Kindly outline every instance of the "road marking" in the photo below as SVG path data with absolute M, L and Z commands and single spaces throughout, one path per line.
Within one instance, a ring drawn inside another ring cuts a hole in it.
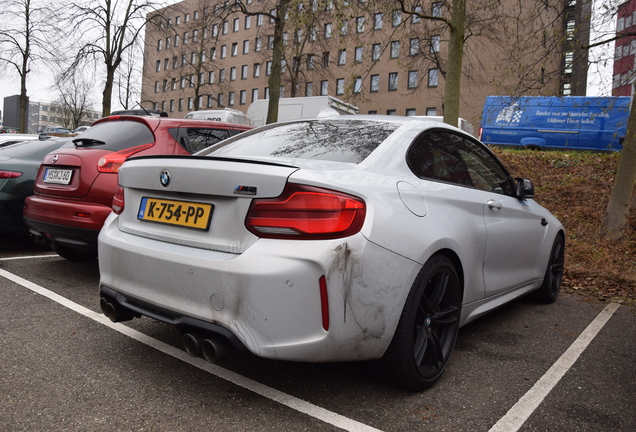
M 0 269 L 1 276 L 36 293 L 48 298 L 84 316 L 108 327 L 129 337 L 209 373 L 290 408 L 347 431 L 356 432 L 381 432 L 380 430 L 348 418 L 262 384 L 221 367 L 210 363 L 200 358 L 192 357 L 184 351 L 171 346 L 121 324 L 112 322 L 103 315 L 95 312 L 32 282 L 4 270 Z
M 518 431 L 528 418 L 535 411 L 545 398 L 572 366 L 608 321 L 620 305 L 615 303 L 610 303 L 588 326 L 557 361 L 513 407 L 491 428 L 489 432 L 513 432 Z
M 0 261 L 19 260 L 23 259 L 44 258 L 55 257 L 59 257 L 59 255 L 55 254 L 51 254 L 49 255 L 36 255 L 28 256 L 10 257 L 0 258 Z

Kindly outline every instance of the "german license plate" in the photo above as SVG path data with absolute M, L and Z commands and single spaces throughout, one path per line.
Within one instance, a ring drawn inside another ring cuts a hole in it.
M 138 220 L 151 221 L 191 228 L 208 231 L 214 206 L 210 204 L 152 198 L 148 197 L 143 197 L 141 201 L 138 216 Z
M 70 184 L 72 176 L 73 170 L 67 169 L 60 169 L 46 168 L 43 181 L 46 183 L 63 184 Z

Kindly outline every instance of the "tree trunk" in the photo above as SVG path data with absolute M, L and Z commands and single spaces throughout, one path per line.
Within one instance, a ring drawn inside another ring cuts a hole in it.
M 464 32 L 466 13 L 466 0 L 452 0 L 448 54 L 448 58 L 447 71 L 445 79 L 444 100 L 444 122 L 458 127 L 460 100 L 460 85 L 462 69 L 464 38 Z
M 105 117 L 109 116 L 111 112 L 111 105 L 115 68 L 111 67 L 107 65 L 107 72 L 106 81 L 104 86 L 102 104 L 102 116 Z
M 607 239 L 614 240 L 619 240 L 624 237 L 628 229 L 627 222 L 636 176 L 636 99 L 632 99 L 632 103 L 627 126 L 627 131 L 621 152 L 619 162 L 610 200 L 603 220 L 602 229 L 602 236 Z
M 287 8 L 291 0 L 281 0 L 277 9 L 277 14 L 275 19 L 274 32 L 274 43 L 272 57 L 272 64 L 271 73 L 268 81 L 269 91 L 268 113 L 267 115 L 266 124 L 274 123 L 278 121 L 278 108 L 280 96 L 281 76 L 282 72 L 281 63 L 283 56 L 283 37 L 285 21 L 285 17 L 287 12 Z

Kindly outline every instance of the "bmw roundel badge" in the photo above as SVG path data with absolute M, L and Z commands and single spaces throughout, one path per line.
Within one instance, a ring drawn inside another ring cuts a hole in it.
M 167 187 L 170 183 L 170 173 L 168 172 L 169 171 L 165 169 L 161 171 L 160 178 L 160 182 L 162 186 Z

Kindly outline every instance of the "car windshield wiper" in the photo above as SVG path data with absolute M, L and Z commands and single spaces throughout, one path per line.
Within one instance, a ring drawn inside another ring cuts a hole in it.
M 72 141 L 76 147 L 79 146 L 91 146 L 99 145 L 103 145 L 107 144 L 103 141 L 87 138 L 82 138 L 80 139 L 76 139 Z

